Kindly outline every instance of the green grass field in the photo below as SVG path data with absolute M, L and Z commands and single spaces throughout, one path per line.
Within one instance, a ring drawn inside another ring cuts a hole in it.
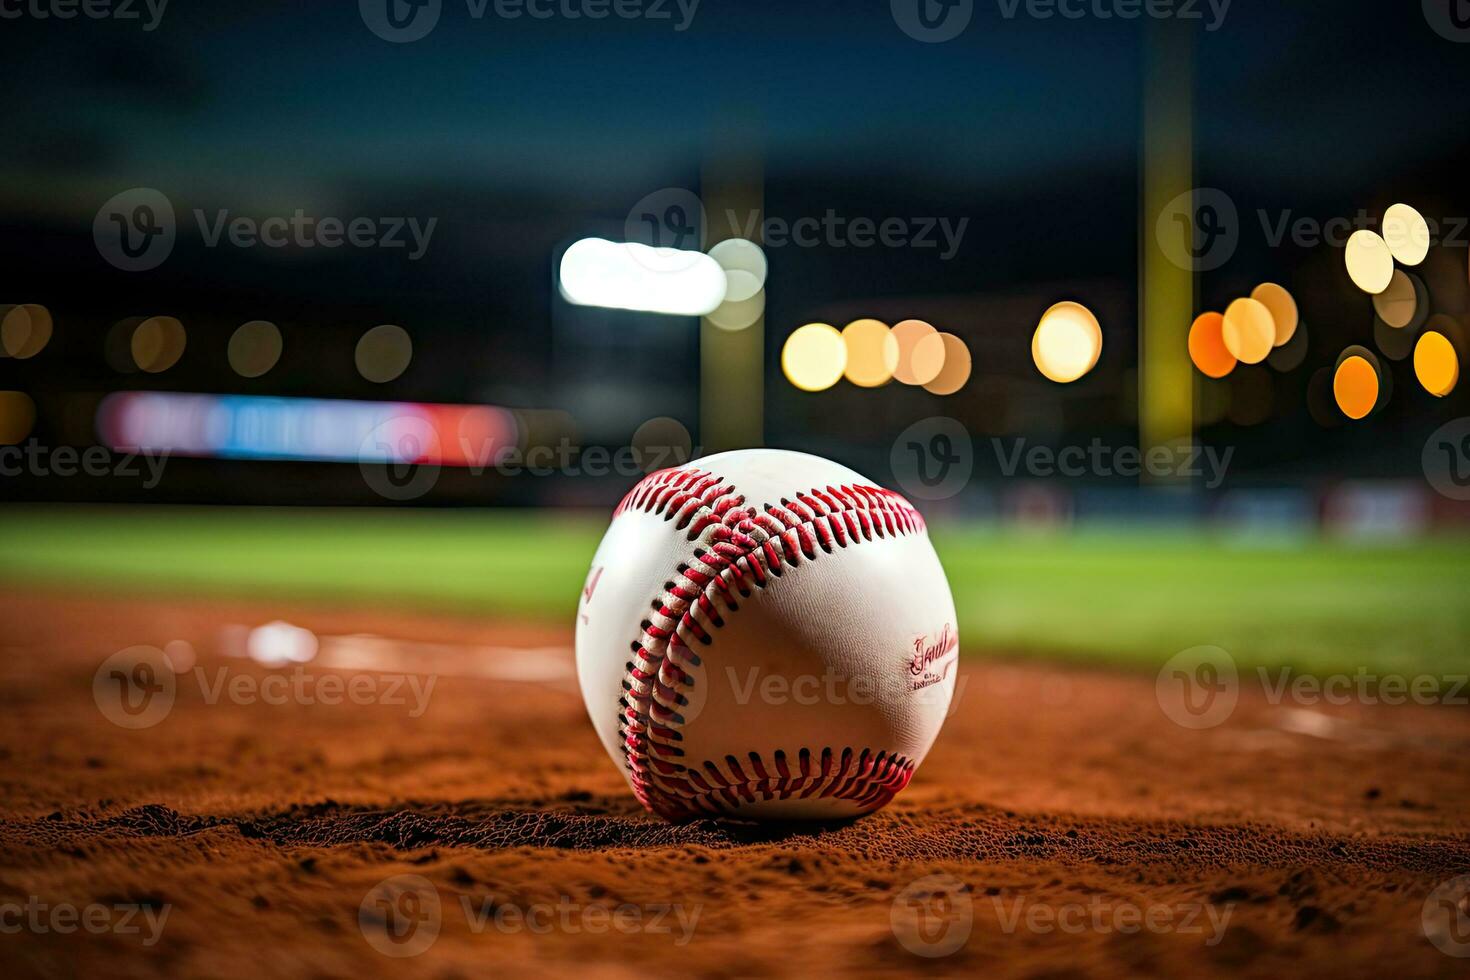
M 1228 649 L 1242 665 L 1289 665 L 1308 671 L 1446 672 L 1464 669 L 1470 634 L 1470 537 L 1442 537 L 1410 544 L 1364 545 L 1305 539 L 1281 547 L 1253 548 L 1204 532 L 1112 530 L 1041 535 L 974 525 L 936 525 L 930 529 L 954 588 L 965 647 L 970 654 L 1035 655 L 1153 667 L 1178 650 L 1207 643 Z M 172 593 L 390 605 L 453 612 L 570 619 L 605 517 L 544 512 L 186 508 L 93 509 L 11 506 L 0 512 L 0 577 L 14 585 L 36 584 L 149 594 Z

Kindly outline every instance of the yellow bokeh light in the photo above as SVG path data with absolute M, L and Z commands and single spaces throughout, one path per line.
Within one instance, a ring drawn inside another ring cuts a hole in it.
M 1226 348 L 1223 338 L 1224 319 L 1222 313 L 1206 312 L 1197 317 L 1190 329 L 1187 344 L 1192 361 L 1198 370 L 1210 378 L 1219 379 L 1229 375 L 1235 368 L 1238 362 L 1234 355 Z
M 1459 373 L 1459 358 L 1454 346 L 1446 336 L 1434 331 L 1426 331 L 1419 339 L 1414 351 L 1414 367 L 1416 378 L 1424 389 L 1436 397 L 1446 397 L 1457 387 Z
M 959 391 L 969 380 L 972 369 L 971 354 L 966 344 L 957 336 L 943 332 L 940 336 L 944 345 L 945 356 L 942 369 L 935 378 L 924 386 L 925 390 L 938 395 L 949 395 Z
M 740 300 L 727 299 L 720 307 L 706 315 L 705 319 L 720 329 L 734 332 L 748 328 L 764 315 L 766 306 L 766 292 L 761 289 Z
M 1426 259 L 1430 244 L 1430 232 L 1427 222 L 1416 209 L 1408 205 L 1400 203 L 1392 206 L 1386 211 L 1382 223 L 1384 239 L 1394 259 L 1407 266 L 1417 266 Z
M 1227 308 L 1223 316 L 1222 338 L 1226 348 L 1236 359 L 1245 364 L 1258 364 L 1268 356 L 1275 345 L 1276 329 L 1275 321 L 1269 309 L 1260 301 L 1248 297 L 1234 300 Z
M 1043 314 L 1033 335 L 1032 356 L 1038 370 L 1050 380 L 1060 383 L 1071 383 L 1086 375 L 1098 362 L 1102 348 L 1102 332 L 1096 316 L 1079 302 L 1063 301 L 1052 306 Z
M 186 348 L 186 334 L 182 324 L 177 318 L 166 316 L 155 316 L 143 320 L 133 332 L 130 343 L 130 350 L 134 363 L 145 372 L 158 373 L 166 370 L 178 362 Z
M 840 380 L 846 367 L 847 349 L 841 333 L 829 324 L 813 323 L 798 328 L 790 335 L 783 346 L 781 361 L 783 373 L 791 384 L 804 391 L 815 392 L 829 389 Z
M 1291 293 L 1280 284 L 1265 282 L 1257 286 L 1251 293 L 1251 298 L 1263 304 L 1271 314 L 1275 328 L 1274 347 L 1281 347 L 1290 341 L 1295 334 L 1299 321 L 1299 311 L 1295 300 Z
M 900 350 L 898 342 L 887 325 L 875 319 L 860 319 L 849 324 L 842 332 L 841 336 L 846 349 L 845 377 L 859 387 L 879 387 L 889 382 L 893 377 L 899 361 Z
M 1365 356 L 1354 354 L 1343 359 L 1337 367 L 1333 381 L 1333 393 L 1339 409 L 1350 419 L 1359 420 L 1369 415 L 1377 404 L 1380 392 L 1380 380 L 1376 369 Z
M 1394 272 L 1393 255 L 1383 238 L 1370 230 L 1359 230 L 1350 237 L 1345 248 L 1345 260 L 1348 273 L 1355 285 L 1365 292 L 1376 295 L 1388 288 Z
M 944 357 L 944 345 L 937 329 L 925 321 L 910 318 L 895 325 L 891 331 L 899 346 L 899 361 L 894 373 L 895 379 L 907 385 L 923 385 L 933 380 L 942 368 Z
M 413 349 L 411 337 L 405 329 L 395 324 L 382 324 L 369 329 L 359 340 L 354 355 L 355 365 L 360 375 L 368 381 L 381 384 L 395 380 L 406 371 L 412 361 Z
M 35 404 L 28 394 L 17 391 L 0 391 L 0 445 L 18 444 L 30 434 L 35 420 Z
M 38 304 L 21 304 L 0 309 L 0 350 L 6 355 L 19 359 L 27 359 L 36 355 L 46 346 L 52 335 L 52 317 L 47 308 Z
M 276 365 L 282 353 L 283 343 L 279 329 L 270 321 L 256 320 L 242 324 L 232 335 L 228 344 L 227 357 L 232 369 L 242 377 L 255 378 L 264 375 Z
M 1417 309 L 1417 296 L 1414 283 L 1406 273 L 1401 270 L 1394 270 L 1388 288 L 1371 298 L 1377 315 L 1389 326 L 1398 329 L 1406 326 L 1414 320 Z

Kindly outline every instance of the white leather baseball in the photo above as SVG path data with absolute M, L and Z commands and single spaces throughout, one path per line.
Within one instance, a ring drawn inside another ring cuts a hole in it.
M 620 504 L 595 557 L 580 603 L 576 639 L 579 679 L 589 714 L 605 746 L 646 808 L 674 821 L 712 815 L 754 819 L 834 818 L 876 811 L 906 785 L 943 725 L 954 690 L 958 646 L 955 611 L 948 583 L 917 511 L 902 497 L 835 463 L 812 455 L 773 450 L 728 452 L 654 474 L 638 484 Z

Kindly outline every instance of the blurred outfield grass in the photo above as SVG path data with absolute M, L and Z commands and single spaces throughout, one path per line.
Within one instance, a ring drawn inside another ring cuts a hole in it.
M 930 529 L 954 589 L 965 650 L 972 655 L 1036 655 L 1154 667 L 1177 651 L 1204 643 L 1224 647 L 1244 666 L 1290 665 L 1302 671 L 1463 672 L 1470 647 L 1470 536 L 1442 536 L 1412 543 L 1356 544 L 1303 538 L 1283 546 L 1251 548 L 1206 532 L 1114 530 L 1042 534 L 975 525 L 939 523 Z M 0 512 L 0 579 L 15 585 L 61 586 L 135 594 L 188 594 L 398 606 L 448 612 L 563 619 L 570 628 L 577 598 L 606 516 L 533 511 L 315 510 L 212 508 L 78 508 L 10 506 Z

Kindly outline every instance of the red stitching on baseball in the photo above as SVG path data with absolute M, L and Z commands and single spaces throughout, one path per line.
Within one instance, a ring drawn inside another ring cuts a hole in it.
M 901 756 L 844 746 L 835 760 L 832 747 L 820 748 L 820 770 L 813 769 L 810 748 L 799 748 L 797 770 L 790 770 L 784 750 L 776 752 L 774 776 L 757 753 L 747 756 L 754 775 L 746 775 L 735 756 L 726 756 L 727 776 L 714 761 L 703 762 L 703 770 L 675 761 L 686 755 L 678 745 L 691 669 L 701 663 L 684 636 L 708 646 L 714 639 L 693 614 L 697 609 L 715 629 L 724 626 L 716 601 L 729 612 L 739 609 L 734 596 L 748 597 L 784 568 L 859 542 L 917 533 L 925 528 L 922 516 L 900 495 L 884 488 L 860 485 L 817 488 L 757 509 L 743 507 L 745 498 L 716 476 L 700 470 L 673 470 L 657 472 L 636 485 L 616 508 L 614 517 L 634 508 L 678 523 L 692 541 L 706 538 L 650 605 L 655 618 L 644 621 L 623 681 L 618 725 L 635 795 L 650 810 L 672 820 L 722 813 L 717 798 L 732 808 L 762 800 L 818 797 L 854 801 L 863 813 L 885 806 L 911 779 L 915 764 Z

